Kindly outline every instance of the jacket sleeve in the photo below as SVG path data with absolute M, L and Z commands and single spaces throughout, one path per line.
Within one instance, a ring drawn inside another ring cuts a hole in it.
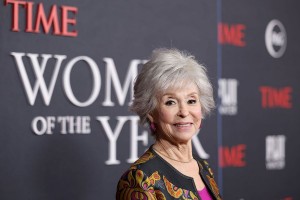
M 117 187 L 116 198 L 118 200 L 133 200 L 140 199 L 151 200 L 155 200 L 157 199 L 155 193 L 154 188 L 150 181 L 148 176 L 141 170 L 137 169 L 129 169 L 121 178 L 118 183 Z

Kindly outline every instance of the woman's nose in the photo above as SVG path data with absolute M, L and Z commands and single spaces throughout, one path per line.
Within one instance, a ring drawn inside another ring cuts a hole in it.
M 187 106 L 180 106 L 178 112 L 177 116 L 178 115 L 180 117 L 185 117 L 189 115 L 189 112 L 187 108 L 185 107 Z

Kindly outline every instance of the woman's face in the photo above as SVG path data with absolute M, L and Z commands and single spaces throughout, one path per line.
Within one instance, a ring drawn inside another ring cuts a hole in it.
M 156 130 L 157 135 L 158 133 L 158 138 L 163 138 L 176 143 L 186 143 L 190 141 L 195 133 L 197 132 L 201 124 L 202 113 L 201 112 L 201 105 L 200 105 L 198 88 L 194 84 L 177 90 L 173 89 L 167 90 L 158 100 L 158 105 L 156 109 L 149 117 L 150 121 L 154 123 Z

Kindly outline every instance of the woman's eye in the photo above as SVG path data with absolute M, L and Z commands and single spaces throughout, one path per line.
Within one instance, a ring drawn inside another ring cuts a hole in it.
M 176 103 L 172 100 L 169 100 L 165 102 L 165 105 L 169 106 L 174 104 Z
M 192 99 L 190 100 L 188 100 L 188 104 L 195 104 L 197 101 L 198 100 Z

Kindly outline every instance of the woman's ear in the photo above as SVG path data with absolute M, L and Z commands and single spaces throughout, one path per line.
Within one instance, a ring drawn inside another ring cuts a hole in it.
M 147 118 L 149 119 L 150 123 L 154 123 L 154 120 L 152 112 L 151 114 L 147 114 Z

